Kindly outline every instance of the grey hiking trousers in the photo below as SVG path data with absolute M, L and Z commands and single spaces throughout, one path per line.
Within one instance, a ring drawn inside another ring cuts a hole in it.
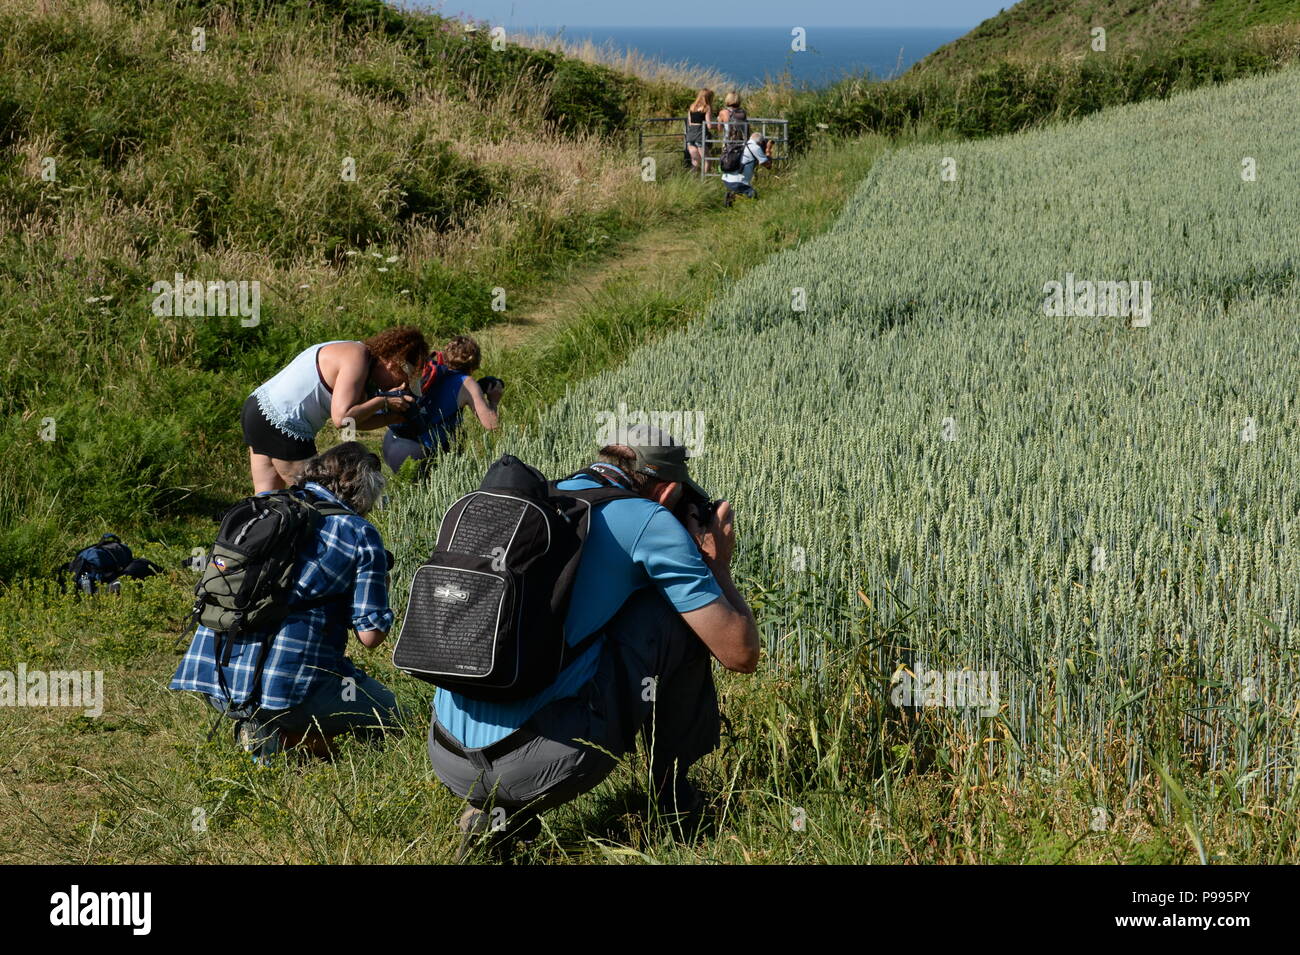
M 487 759 L 482 749 L 453 753 L 436 738 L 436 713 L 430 727 L 429 752 L 434 772 L 452 791 L 480 809 L 489 803 L 511 810 L 527 806 L 539 811 L 564 803 L 600 784 L 616 766 L 617 758 L 635 749 L 638 730 L 642 733 L 651 761 L 652 779 L 666 778 L 675 768 L 678 774 L 719 745 L 720 716 L 709 651 L 657 589 L 645 588 L 634 594 L 604 628 L 606 636 L 596 674 L 576 697 L 553 701 L 537 712 L 524 727 L 538 735 L 509 752 Z

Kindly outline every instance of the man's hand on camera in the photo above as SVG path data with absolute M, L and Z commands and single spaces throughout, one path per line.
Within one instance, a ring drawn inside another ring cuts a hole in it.
M 723 501 L 717 506 L 713 519 L 707 527 L 701 525 L 693 510 L 688 514 L 685 525 L 695 540 L 707 564 L 729 567 L 734 549 L 734 526 L 732 509 L 729 501 Z

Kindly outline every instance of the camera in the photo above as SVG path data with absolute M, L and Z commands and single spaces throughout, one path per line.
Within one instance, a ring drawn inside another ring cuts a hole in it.
M 721 500 L 713 501 L 684 484 L 682 500 L 684 508 L 683 514 L 693 513 L 702 527 L 707 527 L 712 523 Z
M 411 399 L 414 403 L 402 412 L 388 412 L 407 422 L 418 421 L 421 414 L 419 400 L 409 390 L 402 389 L 390 391 L 378 391 L 374 396 L 389 398 L 402 398 Z

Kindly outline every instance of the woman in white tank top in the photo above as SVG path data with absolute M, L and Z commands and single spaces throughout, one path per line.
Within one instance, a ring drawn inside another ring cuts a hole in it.
M 285 368 L 255 390 L 245 401 L 242 414 L 244 439 L 249 448 L 250 468 L 255 494 L 295 485 L 303 463 L 316 454 L 315 436 L 328 421 L 341 429 L 350 423 L 358 430 L 375 430 L 400 420 L 414 405 L 420 386 L 420 373 L 430 351 L 422 333 L 412 326 L 399 326 L 362 341 L 333 341 L 311 346 L 298 354 Z M 399 397 L 378 395 L 367 397 L 377 391 L 404 390 L 411 394 Z

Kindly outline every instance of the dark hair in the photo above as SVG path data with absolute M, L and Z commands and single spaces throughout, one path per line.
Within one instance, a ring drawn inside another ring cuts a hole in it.
M 443 361 L 448 367 L 457 372 L 470 373 L 479 368 L 481 361 L 481 353 L 479 345 L 472 337 L 462 335 L 451 339 L 443 353 Z
M 629 477 L 632 490 L 642 495 L 647 495 L 660 481 L 653 477 L 635 470 L 635 456 L 630 448 L 622 445 L 606 445 L 599 450 L 599 461 L 617 466 Z
M 335 446 L 309 459 L 304 466 L 299 479 L 299 487 L 310 481 L 322 485 L 349 507 L 363 515 L 371 510 L 383 489 L 385 481 L 378 456 L 356 441 L 348 441 Z
M 397 326 L 383 331 L 365 340 L 365 345 L 373 357 L 379 360 L 395 360 L 407 363 L 417 368 L 423 365 L 429 354 L 430 350 L 426 340 L 420 330 L 412 326 Z

